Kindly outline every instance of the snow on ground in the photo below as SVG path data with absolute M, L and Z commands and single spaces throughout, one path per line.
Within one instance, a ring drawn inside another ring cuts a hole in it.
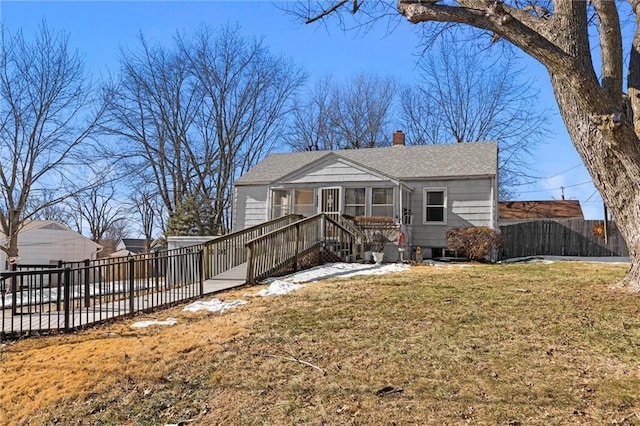
M 291 282 L 277 280 L 272 281 L 268 288 L 261 290 L 257 293 L 255 295 L 264 297 L 269 296 L 283 295 L 299 289 L 304 287 L 304 285 Z
M 339 278 L 350 277 L 358 275 L 377 275 L 395 272 L 400 272 L 409 269 L 410 265 L 400 264 L 382 264 L 378 265 L 374 264 L 342 263 L 330 263 L 281 277 L 267 279 L 263 283 L 269 283 L 277 280 L 295 283 L 301 283 L 312 282 L 332 278 Z
M 167 318 L 167 320 L 163 321 L 153 320 L 149 320 L 136 322 L 130 326 L 133 328 L 141 328 L 148 327 L 153 325 L 168 326 L 172 326 L 177 324 L 177 320 L 174 318 L 169 317 L 171 318 Z
M 202 310 L 206 310 L 210 312 L 217 312 L 222 313 L 227 310 L 232 309 L 238 306 L 243 305 L 249 302 L 240 299 L 228 302 L 222 301 L 218 299 L 213 299 L 209 301 L 198 301 L 190 304 L 185 307 L 182 311 L 195 312 Z

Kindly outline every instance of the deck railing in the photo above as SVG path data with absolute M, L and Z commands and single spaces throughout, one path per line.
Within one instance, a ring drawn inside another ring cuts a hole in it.
M 232 268 L 247 262 L 247 254 L 245 246 L 247 242 L 299 220 L 304 216 L 292 214 L 276 219 L 230 234 L 216 238 L 204 244 L 205 256 L 205 280 L 218 275 Z
M 324 213 L 305 219 L 297 215 L 290 215 L 199 245 L 150 254 L 74 262 L 60 262 L 56 265 L 31 265 L 27 268 L 0 273 L 0 301 L 1 323 L 0 340 L 10 337 L 73 330 L 121 316 L 147 311 L 204 296 L 204 279 L 214 276 L 243 263 L 248 262 L 247 282 L 252 283 L 271 275 L 305 268 L 321 262 L 321 254 L 331 252 L 336 259 L 352 260 L 356 252 L 356 238 L 354 232 Z
M 2 313 L 0 339 L 24 335 L 73 330 L 121 316 L 147 311 L 202 296 L 204 292 L 203 279 L 203 251 L 189 248 L 143 256 L 114 258 L 107 262 L 83 262 L 76 267 L 52 268 L 42 268 L 38 270 L 9 271 L 0 273 L 0 312 Z
M 302 261 L 308 262 L 309 256 L 315 252 L 317 256 L 315 263 L 319 263 L 320 251 L 324 249 L 332 252 L 344 260 L 351 258 L 356 255 L 355 234 L 327 215 L 323 213 L 301 220 L 246 242 L 247 252 L 247 284 L 253 284 L 262 279 L 275 275 L 298 270 Z

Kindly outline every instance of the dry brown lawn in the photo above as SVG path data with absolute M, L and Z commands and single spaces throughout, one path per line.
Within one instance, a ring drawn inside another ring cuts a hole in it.
M 199 425 L 271 425 L 304 424 L 316 425 L 466 424 L 507 425 L 640 424 L 640 307 L 638 297 L 609 290 L 607 286 L 623 276 L 627 266 L 576 262 L 542 264 L 453 267 L 415 267 L 403 273 L 315 282 L 287 296 L 243 298 L 259 288 L 247 288 L 217 296 L 225 300 L 244 298 L 251 303 L 221 314 L 182 312 L 182 306 L 110 324 L 75 334 L 28 339 L 4 345 L 0 354 L 0 425 L 96 424 L 101 425 L 159 425 L 180 423 Z M 135 320 L 177 318 L 178 325 L 131 329 Z

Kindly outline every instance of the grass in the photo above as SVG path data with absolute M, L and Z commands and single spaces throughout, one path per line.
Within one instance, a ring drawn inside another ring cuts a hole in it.
M 184 313 L 179 307 L 155 314 L 154 318 L 178 317 L 178 326 L 130 329 L 132 319 L 72 335 L 30 339 L 6 345 L 0 355 L 0 424 L 50 424 L 153 425 L 190 421 L 194 424 L 319 424 L 438 424 L 536 425 L 559 424 L 640 424 L 640 307 L 638 297 L 609 290 L 608 286 L 625 275 L 625 265 L 570 262 L 536 264 L 456 267 L 415 267 L 404 273 L 325 281 L 307 285 L 304 289 L 285 296 L 249 299 L 250 303 L 223 314 Z M 220 295 L 226 300 L 242 297 L 253 288 Z

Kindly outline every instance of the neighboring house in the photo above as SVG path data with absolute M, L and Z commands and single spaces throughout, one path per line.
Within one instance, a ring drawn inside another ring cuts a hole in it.
M 535 220 L 554 219 L 585 219 L 579 200 L 551 200 L 549 201 L 507 201 L 499 203 L 499 226 L 507 225 Z
M 132 239 L 122 238 L 116 246 L 116 251 L 110 254 L 111 257 L 119 257 L 124 256 L 141 254 L 145 253 L 145 239 Z
M 267 157 L 235 182 L 234 193 L 233 226 L 236 231 L 291 213 L 309 216 L 320 212 L 341 214 L 351 216 L 389 216 L 402 226 L 407 235 L 407 244 L 413 248 L 421 246 L 424 256 L 441 256 L 446 246 L 446 231 L 454 227 L 479 226 L 497 227 L 497 142 L 487 142 L 418 146 L 405 146 L 403 132 L 395 132 L 392 147 L 333 151 L 316 151 L 274 154 Z
M 97 258 L 98 252 L 102 249 L 100 245 L 58 222 L 48 220 L 27 222 L 20 231 L 18 236 L 19 264 L 53 264 L 60 260 L 67 261 L 78 261 Z M 0 251 L 0 270 L 5 270 L 6 262 L 6 254 Z M 0 233 L 0 239 L 5 240 L 4 234 Z

